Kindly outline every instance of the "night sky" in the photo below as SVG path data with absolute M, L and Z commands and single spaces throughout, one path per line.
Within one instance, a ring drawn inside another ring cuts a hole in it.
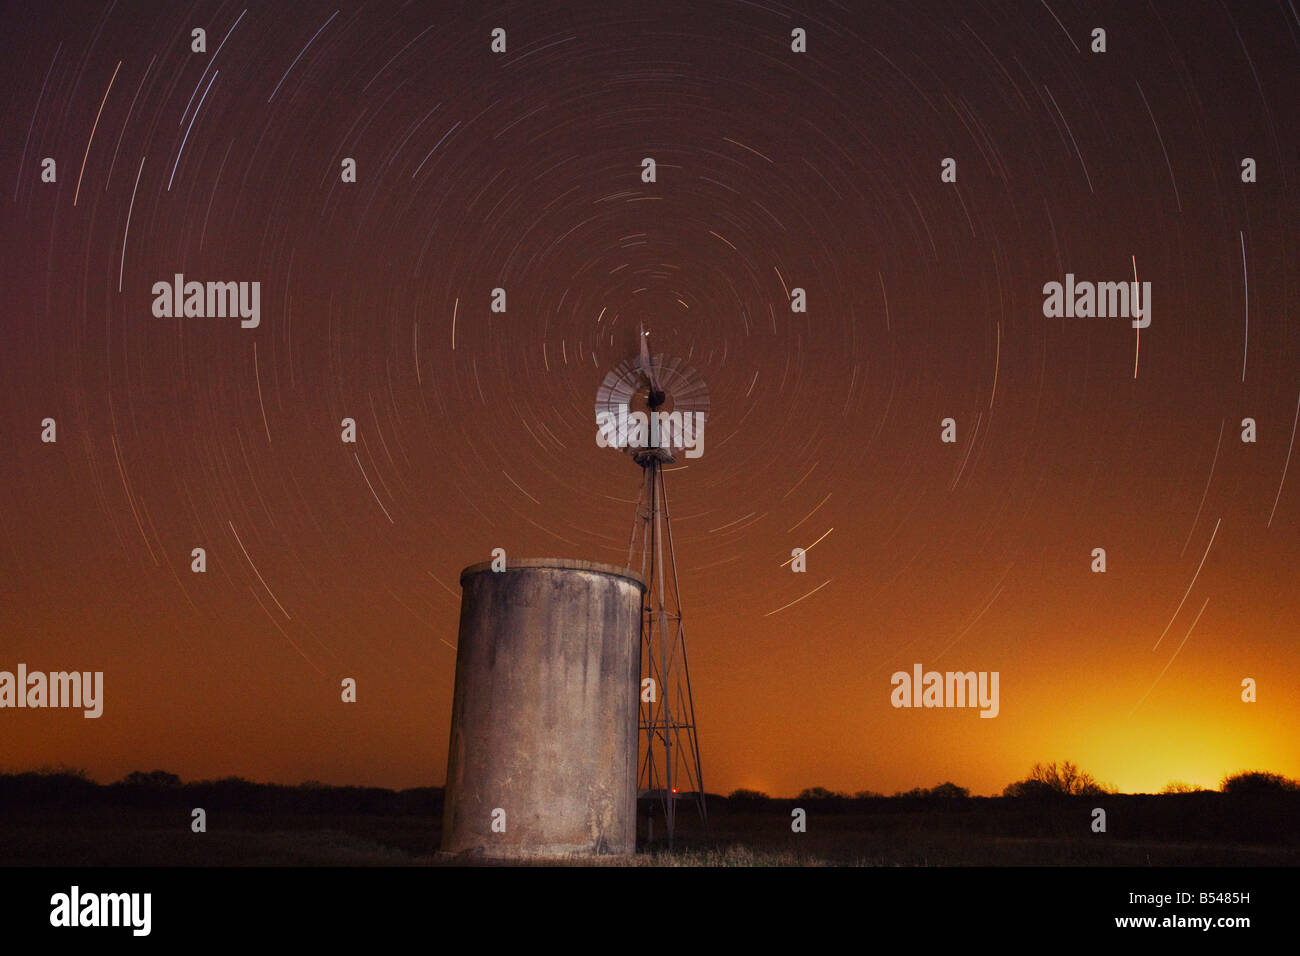
M 1300 776 L 1300 518 L 1298 260 L 1300 18 L 1293 2 L 669 3 L 27 3 L 0 10 L 0 383 L 0 669 L 104 671 L 104 716 L 70 710 L 0 709 L 0 770 L 67 764 L 103 781 L 158 767 L 186 777 L 395 786 L 441 785 L 446 770 L 461 570 L 491 553 L 625 563 L 641 473 L 627 455 L 597 446 L 593 404 L 604 374 L 635 354 L 641 323 L 653 349 L 693 365 L 712 396 L 703 455 L 667 469 L 706 789 L 895 791 L 949 780 L 991 794 L 1041 761 L 1071 759 L 1102 781 L 1133 792 L 1255 768 Z M 1000 711 L 892 708 L 890 674 L 923 668 L 1000 672 Z M 260 282 L 260 325 L 245 329 L 237 317 L 155 317 L 153 284 L 184 280 Z M 1045 317 L 1043 286 L 1076 280 L 1152 283 L 1148 329 L 1122 318 Z M 791 572 L 791 549 L 808 546 L 806 573 Z M 345 677 L 357 680 L 357 703 L 340 700 Z

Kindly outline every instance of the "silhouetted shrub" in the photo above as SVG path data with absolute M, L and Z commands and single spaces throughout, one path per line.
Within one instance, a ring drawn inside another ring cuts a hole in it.
M 1260 771 L 1247 771 L 1225 777 L 1220 786 L 1221 792 L 1231 794 L 1270 793 L 1293 792 L 1300 790 L 1300 781 L 1289 779 L 1279 774 Z
M 897 792 L 892 796 L 897 799 L 910 800 L 951 799 L 965 799 L 970 797 L 970 791 L 951 782 L 944 782 L 933 788 L 917 788 L 904 792 Z
M 1008 785 L 1003 792 L 1003 797 L 1034 799 L 1042 799 L 1062 796 L 1062 792 L 1055 787 L 1043 781 L 1031 779 L 1025 779 Z
M 926 798 L 930 792 L 926 789 L 917 787 L 907 791 L 897 791 L 892 795 L 896 799 L 910 799 L 914 800 Z
M 121 780 L 121 784 L 128 786 L 135 786 L 161 788 L 179 787 L 182 782 L 178 775 L 158 770 L 147 773 L 140 771 L 133 771 Z
M 1170 781 L 1161 791 L 1162 794 L 1175 794 L 1192 793 L 1211 792 L 1208 789 L 1195 784 L 1191 784 L 1183 781 Z
M 800 792 L 796 799 L 803 800 L 817 800 L 840 799 L 846 799 L 848 795 L 841 793 L 832 791 L 822 787 L 807 788 Z
M 940 784 L 929 791 L 928 796 L 932 798 L 945 799 L 966 799 L 970 797 L 970 792 L 968 788 L 961 787 L 949 781 Z
M 1040 798 L 1056 796 L 1087 795 L 1098 795 L 1110 792 L 1110 788 L 1099 783 L 1089 774 L 1083 772 L 1069 760 L 1059 766 L 1054 762 L 1047 764 L 1035 763 L 1026 779 L 1012 783 L 1005 788 L 1003 795 L 1008 797 L 1025 798 Z

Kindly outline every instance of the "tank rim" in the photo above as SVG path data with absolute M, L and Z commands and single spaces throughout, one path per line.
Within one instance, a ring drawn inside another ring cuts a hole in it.
M 647 583 L 640 574 L 625 567 L 580 559 L 552 558 L 507 558 L 505 573 L 521 570 L 536 569 L 570 570 L 591 572 L 626 579 L 637 585 L 644 592 L 647 588 Z M 462 588 L 467 578 L 491 570 L 493 561 L 489 560 L 471 565 L 462 570 L 459 577 Z

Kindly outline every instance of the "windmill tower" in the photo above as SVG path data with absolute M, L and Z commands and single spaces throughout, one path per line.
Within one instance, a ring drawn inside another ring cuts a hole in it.
M 692 800 L 706 825 L 707 814 L 686 649 L 681 597 L 663 466 L 703 439 L 700 432 L 709 408 L 708 389 L 698 374 L 679 360 L 650 355 L 645 330 L 641 331 L 638 358 L 621 363 L 602 383 L 596 405 L 598 421 L 609 425 L 610 445 L 623 449 L 642 470 L 642 483 L 629 548 L 627 569 L 639 572 L 648 585 L 644 597 L 641 650 L 640 752 L 637 791 L 661 809 L 668 846 L 672 848 L 678 800 Z M 636 400 L 644 400 L 645 411 L 631 408 Z

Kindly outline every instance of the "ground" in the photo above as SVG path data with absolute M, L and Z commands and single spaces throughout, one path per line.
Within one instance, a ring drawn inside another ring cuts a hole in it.
M 1006 799 L 928 800 L 905 799 L 769 801 L 757 804 L 711 799 L 709 829 L 705 831 L 693 809 L 682 809 L 673 852 L 660 844 L 628 857 L 583 857 L 561 862 L 602 865 L 734 866 L 847 865 L 872 866 L 1272 866 L 1300 864 L 1300 794 L 1231 795 L 1204 793 L 1155 796 L 1113 796 L 1035 801 Z M 185 866 L 266 865 L 423 866 L 492 862 L 473 858 L 448 859 L 439 855 L 441 792 L 271 788 L 201 793 L 194 784 L 163 791 L 99 788 L 94 799 L 8 803 L 0 817 L 0 865 L 104 866 L 108 865 Z M 207 833 L 190 832 L 190 807 L 206 807 Z M 798 805 L 807 811 L 807 832 L 791 832 L 791 810 Z M 1095 805 L 1107 809 L 1107 833 L 1094 833 L 1091 825 Z

